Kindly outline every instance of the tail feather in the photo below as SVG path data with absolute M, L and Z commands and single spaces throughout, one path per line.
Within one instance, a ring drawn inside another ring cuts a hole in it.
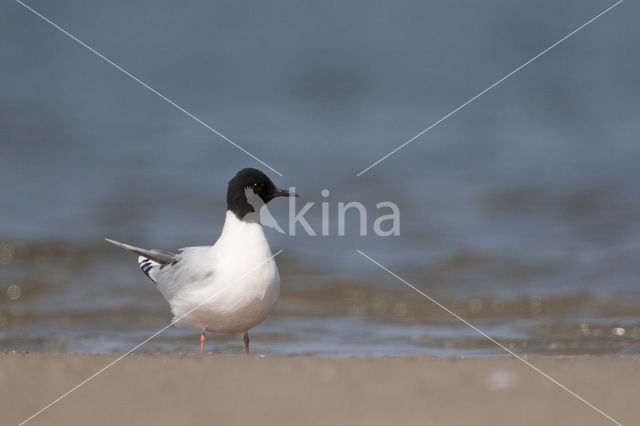
M 173 263 L 178 260 L 178 255 L 174 253 L 168 251 L 153 249 L 145 249 L 133 246 L 116 241 L 111 239 L 105 238 L 105 240 L 111 243 L 120 247 L 131 251 L 160 265 L 164 265 Z
M 154 261 L 143 256 L 138 256 L 138 263 L 141 269 L 146 276 L 155 282 L 155 278 L 151 275 L 156 269 L 160 268 L 160 269 L 164 266 Z

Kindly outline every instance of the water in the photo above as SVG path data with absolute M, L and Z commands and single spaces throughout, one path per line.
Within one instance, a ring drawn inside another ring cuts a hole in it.
M 279 186 L 295 186 L 305 202 L 316 201 L 307 218 L 319 233 L 322 201 L 330 201 L 330 237 L 286 236 L 266 230 L 274 250 L 284 249 L 278 260 L 284 286 L 275 314 L 251 333 L 255 352 L 271 355 L 474 355 L 499 353 L 496 347 L 357 253 L 358 248 L 516 351 L 552 354 L 636 354 L 640 348 L 640 226 L 640 179 L 638 134 L 639 76 L 637 5 L 626 2 L 359 178 L 355 174 L 610 5 L 603 2 L 510 2 L 427 4 L 420 2 L 216 3 L 182 6 L 152 2 L 67 2 L 63 5 L 34 0 L 30 5 L 283 173 L 283 178 L 270 173 Z M 170 315 L 164 301 L 128 255 L 101 241 L 106 236 L 140 245 L 168 249 L 214 242 L 223 223 L 225 183 L 243 166 L 265 168 L 15 3 L 0 5 L 0 94 L 0 350 L 122 353 L 168 323 Z M 376 216 L 376 202 L 393 200 L 401 210 L 400 237 L 359 237 L 357 220 L 350 216 L 345 237 L 337 237 L 337 202 L 360 201 L 369 208 L 369 234 Z M 199 348 L 195 331 L 172 328 L 143 347 L 142 351 L 193 352 Z M 242 341 L 232 336 L 210 336 L 215 352 L 241 352 Z M 277 199 L 270 211 L 286 224 L 287 205 Z

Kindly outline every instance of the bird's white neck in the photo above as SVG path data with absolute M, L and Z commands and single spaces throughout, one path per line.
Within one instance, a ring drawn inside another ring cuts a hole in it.
M 261 225 L 258 223 L 244 221 L 240 219 L 231 211 L 227 211 L 225 221 L 221 235 L 215 245 L 226 250 L 238 250 L 244 252 L 263 252 L 267 257 L 272 255 Z

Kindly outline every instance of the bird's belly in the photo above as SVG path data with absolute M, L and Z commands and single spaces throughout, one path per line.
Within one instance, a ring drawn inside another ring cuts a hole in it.
M 190 291 L 188 297 L 180 297 L 179 293 L 170 303 L 176 324 L 214 332 L 229 333 L 239 333 L 247 331 L 264 320 L 274 308 L 278 300 L 280 283 L 279 275 L 274 262 L 249 273 L 245 277 L 238 279 L 218 277 L 215 283 L 202 285 L 198 291 Z

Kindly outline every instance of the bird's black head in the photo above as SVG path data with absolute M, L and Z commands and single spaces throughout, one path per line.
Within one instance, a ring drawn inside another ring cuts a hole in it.
M 298 195 L 285 190 L 278 189 L 268 177 L 262 172 L 253 168 L 245 168 L 238 172 L 229 183 L 227 194 L 227 209 L 231 211 L 241 220 L 249 213 L 255 212 L 253 206 L 259 207 L 277 197 L 284 196 L 292 196 L 298 197 Z M 256 199 L 247 200 L 247 191 L 256 195 Z

